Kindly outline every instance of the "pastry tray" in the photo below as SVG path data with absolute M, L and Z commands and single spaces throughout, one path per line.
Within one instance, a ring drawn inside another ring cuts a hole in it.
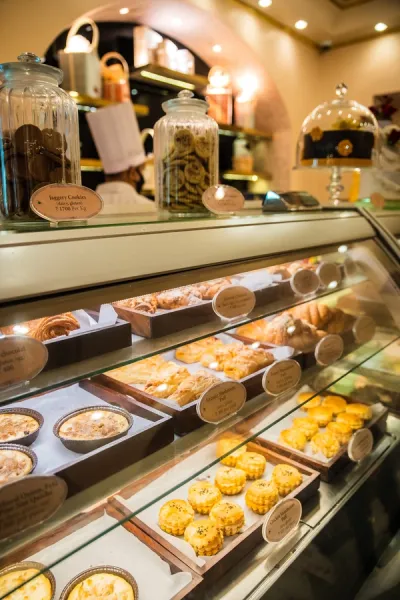
M 198 472 L 200 468 L 216 460 L 216 445 L 214 441 L 173 466 L 165 465 L 159 469 L 151 482 L 147 478 L 145 483 L 138 481 L 121 491 L 119 495 L 109 501 L 127 517 L 151 501 L 151 505 L 131 519 L 139 527 L 198 574 L 205 577 L 207 582 L 215 581 L 231 568 L 235 566 L 248 552 L 262 541 L 262 526 L 266 515 L 259 515 L 250 510 L 245 504 L 245 493 L 251 482 L 247 482 L 243 493 L 233 496 L 223 495 L 223 499 L 237 503 L 244 509 L 246 524 L 241 533 L 225 538 L 222 549 L 217 555 L 208 557 L 196 557 L 194 550 L 183 538 L 170 535 L 161 530 L 158 525 L 158 513 L 163 504 L 169 500 L 178 498 L 187 499 L 189 486 L 196 480 L 204 479 L 214 482 L 214 477 L 220 463 L 211 466 L 197 478 L 191 478 L 192 474 Z M 319 473 L 290 459 L 284 458 L 278 454 L 255 443 L 247 443 L 247 449 L 264 455 L 267 460 L 267 466 L 262 479 L 269 479 L 273 468 L 276 464 L 283 463 L 294 465 L 303 475 L 303 483 L 287 496 L 287 498 L 298 498 L 303 505 L 319 490 Z M 185 482 L 161 499 L 154 502 L 156 498 L 181 481 Z M 208 517 L 196 513 L 195 519 Z
M 104 373 L 94 379 L 95 380 L 112 388 L 123 394 L 137 399 L 142 402 L 168 414 L 173 417 L 175 433 L 179 435 L 183 435 L 201 426 L 203 422 L 198 415 L 196 407 L 198 401 L 196 400 L 182 407 L 172 401 L 155 397 L 147 393 L 137 385 L 124 383 L 116 380 Z M 247 400 L 249 400 L 262 393 L 263 393 L 262 378 L 266 367 L 258 371 L 239 380 L 245 386 L 247 393 Z M 187 364 L 175 358 L 175 351 L 173 350 L 161 355 L 167 360 L 171 360 L 179 365 L 187 368 L 190 373 L 194 373 L 200 370 L 204 370 L 218 377 L 223 381 L 234 381 L 224 376 L 223 372 L 218 372 L 204 367 L 199 363 Z M 287 347 L 278 347 L 272 346 L 263 346 L 267 349 L 278 359 L 286 358 L 292 354 L 292 349 Z M 231 337 L 226 334 L 220 334 L 215 336 L 227 343 L 232 343 Z
M 350 459 L 347 452 L 347 444 L 341 445 L 338 453 L 333 457 L 329 459 L 325 457 L 322 453 L 313 454 L 310 447 L 310 442 L 307 442 L 306 449 L 302 451 L 292 448 L 279 440 L 280 432 L 292 426 L 293 418 L 300 417 L 306 417 L 307 413 L 299 408 L 290 414 L 287 413 L 290 408 L 286 402 L 283 407 L 285 414 L 280 420 L 262 433 L 258 434 L 257 441 L 264 446 L 307 466 L 319 472 L 323 481 L 330 481 L 342 470 L 351 463 Z M 372 412 L 372 417 L 369 421 L 365 421 L 364 427 L 370 429 L 373 434 L 375 443 L 379 440 L 386 431 L 386 422 L 389 410 L 380 403 L 370 405 Z M 340 394 L 335 393 L 334 395 L 341 396 L 349 403 L 354 402 L 350 397 Z M 332 395 L 332 391 L 318 394 L 322 397 L 328 395 Z M 257 427 L 258 432 L 263 427 L 263 423 L 258 423 Z M 297 406 L 297 400 L 291 399 L 293 407 Z M 319 428 L 320 432 L 325 430 L 325 428 Z M 298 393 L 306 390 L 302 389 Z M 297 398 L 298 394 L 294 397 Z
M 121 514 L 112 506 L 104 504 L 87 513 L 83 513 L 68 521 L 58 528 L 0 560 L 1 568 L 25 560 L 33 560 L 49 566 L 60 559 L 60 562 L 50 569 L 56 580 L 56 593 L 54 599 L 58 600 L 66 584 L 77 575 L 88 568 L 104 565 L 109 565 L 122 568 L 132 574 L 138 585 L 140 600 L 182 600 L 192 594 L 202 580 L 175 556 L 151 538 L 133 523 L 129 521 L 120 525 L 104 535 L 98 535 L 116 525 L 116 520 L 120 520 Z M 91 539 L 97 537 L 92 543 L 86 543 Z
M 173 441 L 173 425 L 170 417 L 149 406 L 143 404 L 89 380 L 84 380 L 77 384 L 19 402 L 10 406 L 27 407 L 38 411 L 44 416 L 44 424 L 37 438 L 30 447 L 37 454 L 38 462 L 33 474 L 56 474 L 65 480 L 68 486 L 68 497 L 72 496 L 142 459 L 167 445 Z M 53 426 L 60 417 L 75 410 L 95 405 L 99 406 L 104 404 L 121 406 L 129 411 L 133 416 L 133 425 L 127 435 L 96 450 L 85 454 L 77 453 L 66 448 L 53 433 Z

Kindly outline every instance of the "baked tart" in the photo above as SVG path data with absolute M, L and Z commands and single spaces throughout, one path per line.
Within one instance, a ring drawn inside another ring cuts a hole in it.
M 335 435 L 328 430 L 326 431 L 317 433 L 311 440 L 311 449 L 314 454 L 321 452 L 326 458 L 331 458 L 336 455 L 340 448 L 340 444 Z
M 245 441 L 245 438 L 238 436 L 233 435 L 228 437 L 222 438 L 217 441 L 216 454 L 218 458 L 222 456 L 231 450 L 236 449 L 230 454 L 224 458 L 221 459 L 221 463 L 227 466 L 235 467 L 238 459 L 241 456 L 246 452 L 247 445 L 242 443 Z M 241 444 L 244 444 L 238 448 L 235 448 Z
M 352 428 L 348 425 L 344 423 L 339 422 L 335 421 L 337 422 L 332 422 L 328 423 L 327 427 L 327 431 L 333 434 L 341 445 L 347 443 L 350 439 L 352 435 Z
M 333 418 L 333 413 L 331 409 L 323 406 L 317 406 L 319 407 L 312 408 L 307 411 L 309 416 L 316 421 L 319 427 L 325 427 Z
M 263 474 L 265 470 L 266 466 L 266 460 L 264 456 L 258 453 L 254 452 L 246 452 L 240 456 L 236 464 L 237 468 L 242 470 L 246 473 L 247 479 L 259 479 Z
M 193 509 L 200 514 L 208 514 L 213 506 L 217 503 L 221 501 L 222 497 L 220 490 L 216 486 L 209 482 L 205 481 L 198 481 L 190 486 L 188 493 L 188 500 Z
M 315 396 L 313 392 L 304 392 L 299 394 L 297 398 L 297 402 L 300 406 L 301 410 L 308 411 L 308 409 L 313 408 L 320 406 L 321 402 L 321 397 L 318 395 Z
M 209 519 L 200 519 L 189 524 L 185 531 L 184 536 L 185 541 L 189 543 L 193 548 L 198 556 L 211 556 L 217 554 L 221 549 L 223 545 L 223 533 L 221 529 L 215 525 L 215 523 Z
M 238 468 L 223 466 L 217 470 L 215 478 L 215 484 L 222 493 L 228 495 L 236 495 L 240 493 L 243 489 L 246 483 L 246 472 Z
M 161 508 L 159 512 L 159 525 L 162 530 L 169 534 L 176 536 L 183 535 L 187 526 L 194 520 L 194 511 L 191 505 L 187 501 L 179 499 L 171 500 L 165 503 Z
M 222 501 L 212 507 L 209 517 L 212 523 L 221 530 L 224 536 L 232 536 L 240 532 L 245 523 L 244 511 L 238 504 L 228 501 Z
M 137 600 L 139 596 L 137 584 L 134 578 L 126 571 L 117 567 L 100 566 L 85 571 L 79 575 L 65 587 L 59 600 Z
M 54 577 L 50 571 L 43 573 L 40 572 L 46 568 L 43 564 L 27 561 L 10 566 L 0 571 L 0 597 L 9 600 L 53 600 L 55 589 L 55 582 Z M 23 585 L 18 589 L 14 588 Z M 30 582 L 29 580 L 34 577 Z
M 335 416 L 336 415 L 345 411 L 347 406 L 347 403 L 345 399 L 339 396 L 330 395 L 323 398 L 322 406 L 329 408 Z
M 3 485 L 16 479 L 22 478 L 32 472 L 36 465 L 36 456 L 32 451 L 27 449 L 22 446 L 14 444 L 5 444 L 4 446 L 0 446 L 0 485 Z
M 126 432 L 129 428 L 129 423 L 128 419 L 124 414 L 100 407 L 92 407 L 77 412 L 73 414 L 62 423 L 58 430 L 59 437 L 66 440 L 71 440 L 88 441 L 107 438 L 111 438 Z
M 284 443 L 297 450 L 303 451 L 305 447 L 307 442 L 307 438 L 304 432 L 300 429 L 292 427 L 288 429 L 281 431 L 280 436 L 280 440 Z
M 363 428 L 364 422 L 360 416 L 353 413 L 344 412 L 337 415 L 336 422 L 338 423 L 342 423 L 349 426 L 353 431 Z
M 318 425 L 316 421 L 310 417 L 298 417 L 293 419 L 293 427 L 303 432 L 308 440 L 309 440 L 317 433 L 319 429 Z
M 285 464 L 279 464 L 274 467 L 272 474 L 272 480 L 278 489 L 279 495 L 285 497 L 301 484 L 303 480 L 302 474 L 293 466 Z
M 360 403 L 351 403 L 347 405 L 346 410 L 347 413 L 356 415 L 357 416 L 364 420 L 368 420 L 372 418 L 372 413 L 371 409 L 368 405 Z
M 39 418 L 43 423 L 43 419 L 37 412 L 38 418 L 37 420 L 32 414 L 23 413 L 23 409 L 16 409 L 15 413 L 12 409 L 5 409 L 4 411 L 0 409 L 0 443 L 6 443 L 17 442 L 24 443 L 23 438 L 29 438 L 29 443 L 33 443 L 35 436 L 31 435 L 39 431 L 40 425 Z M 27 445 L 30 445 L 26 442 Z
M 246 491 L 245 498 L 246 505 L 252 510 L 258 514 L 265 514 L 278 502 L 279 498 L 278 490 L 275 484 L 271 481 L 260 479 L 253 482 Z

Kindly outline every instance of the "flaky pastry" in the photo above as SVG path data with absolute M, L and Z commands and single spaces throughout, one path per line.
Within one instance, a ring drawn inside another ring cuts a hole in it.
M 246 483 L 246 472 L 238 468 L 232 467 L 223 466 L 218 468 L 215 478 L 215 484 L 222 493 L 226 495 L 236 495 L 240 493 L 243 489 Z
M 323 406 L 316 406 L 318 407 L 308 409 L 307 413 L 309 417 L 316 421 L 319 427 L 325 427 L 333 418 L 333 413 L 331 409 L 327 407 Z
M 297 402 L 300 406 L 301 410 L 308 411 L 308 409 L 320 406 L 321 402 L 321 397 L 318 395 L 314 396 L 314 392 L 301 392 L 297 398 Z
M 172 535 L 177 536 L 183 535 L 187 526 L 194 520 L 194 511 L 191 505 L 187 501 L 179 499 L 175 499 L 167 502 L 162 506 L 159 512 L 159 525 L 162 530 Z
M 189 524 L 185 531 L 184 536 L 185 541 L 189 543 L 193 548 L 198 556 L 211 556 L 217 554 L 221 549 L 223 545 L 223 534 L 221 529 L 215 525 L 215 523 L 209 519 L 200 519 Z
M 337 439 L 330 431 L 326 430 L 326 431 L 317 433 L 311 440 L 311 448 L 313 453 L 322 452 L 326 458 L 332 458 L 339 451 L 340 447 L 339 441 Z
M 206 481 L 199 481 L 190 485 L 188 492 L 188 500 L 193 509 L 200 514 L 209 514 L 212 507 L 222 499 L 221 491 L 214 485 Z
M 368 420 L 372 418 L 372 413 L 371 409 L 368 405 L 360 403 L 349 403 L 346 407 L 346 412 L 357 416 L 364 420 Z
M 286 464 L 279 464 L 274 467 L 272 474 L 272 480 L 275 484 L 279 492 L 280 496 L 286 496 L 302 483 L 303 477 L 301 473 L 293 466 Z
M 252 510 L 258 514 L 265 514 L 278 502 L 279 498 L 278 490 L 275 484 L 271 481 L 260 479 L 253 482 L 246 491 L 245 498 L 246 505 Z
M 319 429 L 318 425 L 316 421 L 310 417 L 298 417 L 293 419 L 293 427 L 302 431 L 305 435 L 308 441 L 317 433 Z
M 354 431 L 362 428 L 364 424 L 363 420 L 360 416 L 353 413 L 344 412 L 337 415 L 336 422 L 341 423 L 347 425 Z
M 168 398 L 168 400 L 176 402 L 180 406 L 184 406 L 193 401 L 198 399 L 211 386 L 221 382 L 221 380 L 217 377 L 204 370 L 199 370 L 194 374 L 190 375 L 179 384 L 177 388 Z
M 307 442 L 307 438 L 304 432 L 300 429 L 298 429 L 293 427 L 288 429 L 280 431 L 280 440 L 286 444 L 297 450 L 303 451 L 305 447 Z
M 196 362 L 199 362 L 203 354 L 211 349 L 225 345 L 219 338 L 214 337 L 210 337 L 205 339 L 193 342 L 189 344 L 179 347 L 175 352 L 175 357 L 179 360 L 187 364 L 192 364 Z
M 338 414 L 345 411 L 347 406 L 347 403 L 345 399 L 339 396 L 332 395 L 328 395 L 323 398 L 322 405 L 330 409 L 334 415 Z
M 228 452 L 232 450 L 241 444 L 244 444 L 232 452 L 227 456 L 225 458 L 221 459 L 221 463 L 227 466 L 235 467 L 238 459 L 241 456 L 246 452 L 247 445 L 242 443 L 246 440 L 243 437 L 234 435 L 229 435 L 226 437 L 222 438 L 217 441 L 216 451 L 216 455 L 218 458 L 222 456 Z
M 350 426 L 344 423 L 336 422 L 330 422 L 327 426 L 327 431 L 333 434 L 341 445 L 342 445 L 348 442 L 352 435 L 352 430 Z
M 244 511 L 238 504 L 228 501 L 222 501 L 212 507 L 209 517 L 212 523 L 221 530 L 224 536 L 231 536 L 239 533 L 245 523 Z
M 237 468 L 242 470 L 246 473 L 247 479 L 257 479 L 261 477 L 265 470 L 266 466 L 266 461 L 265 457 L 261 454 L 254 452 L 244 452 L 238 459 L 236 465 Z

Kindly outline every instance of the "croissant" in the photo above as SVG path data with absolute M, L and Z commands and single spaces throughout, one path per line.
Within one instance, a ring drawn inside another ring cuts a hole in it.
M 306 321 L 319 329 L 321 329 L 331 334 L 336 333 L 341 333 L 351 325 L 352 319 L 351 315 L 346 314 L 341 309 L 335 308 L 331 308 L 323 303 L 313 302 L 296 307 L 291 311 L 295 318 L 301 319 Z
M 213 298 L 218 292 L 232 284 L 232 280 L 229 278 L 222 279 L 217 279 L 202 283 L 197 286 L 197 288 L 201 294 L 202 298 L 205 300 L 212 300 Z
M 144 295 L 115 302 L 113 304 L 114 307 L 128 308 L 137 310 L 142 312 L 146 312 L 152 314 L 156 313 L 157 307 L 157 299 L 155 294 Z
M 158 307 L 162 309 L 169 310 L 199 304 L 202 299 L 201 293 L 194 286 L 189 286 L 184 288 L 169 290 L 156 294 L 157 303 Z
M 321 338 L 322 339 L 327 333 L 317 329 L 305 321 L 295 318 L 290 314 L 285 312 L 272 320 L 268 325 L 265 338 L 267 342 L 281 346 L 286 345 L 294 348 L 297 350 L 305 352 L 312 350 Z
M 220 383 L 220 379 L 204 370 L 199 370 L 199 371 L 191 375 L 185 379 L 179 385 L 172 395 L 168 396 L 168 400 L 176 401 L 180 406 L 184 406 L 189 403 L 197 399 L 210 387 L 215 384 Z
M 44 341 L 56 338 L 60 336 L 67 335 L 72 331 L 79 329 L 79 323 L 75 317 L 70 312 L 54 316 L 41 319 L 39 319 L 37 325 L 30 335 L 34 338 L 40 341 Z

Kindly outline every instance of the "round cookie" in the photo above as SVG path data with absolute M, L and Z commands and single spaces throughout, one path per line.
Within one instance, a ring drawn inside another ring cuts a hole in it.
M 265 514 L 278 502 L 279 498 L 278 490 L 274 482 L 259 479 L 252 483 L 246 492 L 245 497 L 246 505 L 252 510 L 258 514 Z
M 189 524 L 185 531 L 184 536 L 185 541 L 189 543 L 193 548 L 198 556 L 211 556 L 217 554 L 223 546 L 223 534 L 220 528 L 215 525 L 214 522 L 209 519 L 200 519 Z
M 297 450 L 303 451 L 305 447 L 307 442 L 307 438 L 304 432 L 300 429 L 294 428 L 289 428 L 291 429 L 282 430 L 280 434 L 280 440 L 286 444 Z
M 316 421 L 310 417 L 298 417 L 293 419 L 293 427 L 303 432 L 308 440 L 309 440 L 317 433 L 319 429 L 318 425 Z
M 302 483 L 303 477 L 301 473 L 293 466 L 285 464 L 279 464 L 274 467 L 272 474 L 272 480 L 275 484 L 278 490 L 280 496 L 286 496 Z

